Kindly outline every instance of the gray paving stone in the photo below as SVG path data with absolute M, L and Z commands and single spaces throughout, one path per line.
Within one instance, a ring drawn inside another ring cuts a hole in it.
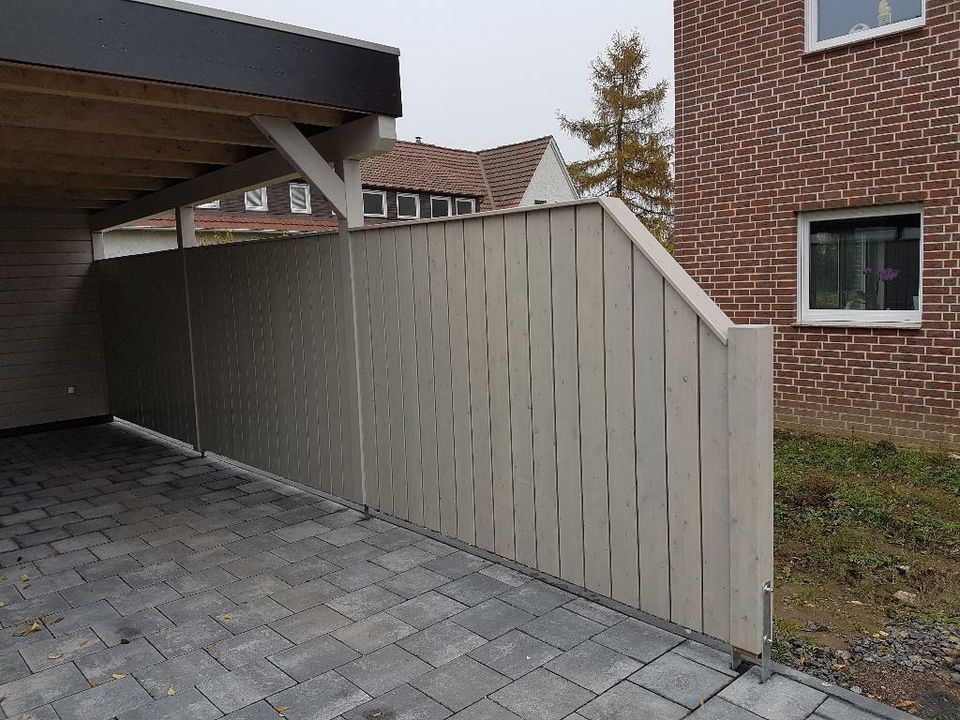
M 175 693 L 179 693 L 205 681 L 211 681 L 226 674 L 228 670 L 212 658 L 203 650 L 197 650 L 134 672 L 134 676 L 151 696 L 155 698 L 167 697 L 169 688 L 173 688 Z
M 151 698 L 132 676 L 85 690 L 76 695 L 54 702 L 53 707 L 62 720 L 108 720 L 124 713 L 151 702 Z
M 451 621 L 442 621 L 399 641 L 400 646 L 435 666 L 440 666 L 483 645 L 485 641 L 482 637 Z
M 601 695 L 578 711 L 580 715 L 590 720 L 634 720 L 639 717 L 648 717 L 660 720 L 678 720 L 687 714 L 687 709 L 628 681 L 624 681 Z
M 175 525 L 146 533 L 140 534 L 139 537 L 150 545 L 155 546 L 162 545 L 174 541 L 178 541 L 183 542 L 187 539 L 196 535 L 196 531 L 184 525 Z
M 476 572 L 462 577 L 438 588 L 437 592 L 442 593 L 466 605 L 472 606 L 480 603 L 487 599 L 511 589 L 511 586 L 486 575 Z
M 70 662 L 85 655 L 103 650 L 105 646 L 92 629 L 86 628 L 70 633 L 58 638 L 53 638 L 33 643 L 25 647 L 21 648 L 20 652 L 31 671 L 37 673 L 55 666 Z
M 148 566 L 131 572 L 125 573 L 120 576 L 132 588 L 137 589 L 153 585 L 184 575 L 188 572 L 175 562 L 171 560 Z
M 518 716 L 499 705 L 488 699 L 485 698 L 452 716 L 451 720 L 520 720 Z M 571 720 L 572 716 L 566 719 Z
M 739 673 L 730 668 L 730 654 L 692 640 L 688 640 L 672 650 L 672 652 L 692 660 L 724 674 L 733 679 L 739 677 Z
M 132 552 L 131 556 L 137 559 L 145 566 L 156 564 L 171 560 L 180 560 L 192 554 L 191 549 L 179 542 L 170 542 L 162 545 L 154 546 L 138 551 Z
M 628 618 L 593 638 L 598 643 L 642 662 L 650 662 L 682 642 L 682 638 L 669 632 L 632 618 Z
M 478 571 L 492 564 L 479 557 L 463 551 L 457 551 L 448 555 L 423 563 L 422 567 L 431 570 L 451 579 L 456 579 Z
M 405 546 L 405 547 L 382 554 L 371 561 L 395 573 L 401 573 L 409 570 L 419 565 L 424 562 L 434 560 L 436 556 L 425 550 L 412 546 Z
M 351 525 L 332 530 L 323 535 L 322 539 L 327 543 L 339 547 L 363 540 L 374 533 L 361 527 Z
M 262 534 L 240 539 L 227 543 L 224 547 L 242 557 L 246 557 L 262 553 L 284 545 L 285 541 L 271 533 Z
M 273 517 L 260 517 L 248 520 L 231 527 L 231 531 L 240 537 L 248 537 L 265 533 L 284 526 L 283 522 Z
M 220 710 L 196 689 L 188 689 L 182 693 L 178 693 L 174 696 L 166 696 L 127 712 L 120 714 L 116 720 L 211 720 L 222 717 Z
M 379 613 L 342 628 L 332 633 L 336 638 L 361 653 L 368 653 L 400 640 L 416 632 L 415 628 L 386 613 Z
M 45 705 L 40 707 L 31 709 L 28 713 L 13 715 L 14 720 L 61 720 L 51 705 Z
M 206 648 L 207 652 L 228 669 L 232 670 L 268 656 L 287 649 L 293 646 L 291 642 L 267 626 L 262 626 L 220 641 Z
M 233 602 L 237 603 L 246 602 L 287 589 L 291 586 L 284 581 L 269 574 L 263 574 L 232 583 L 219 588 L 218 592 Z
M 442 720 L 452 715 L 449 710 L 409 685 L 403 685 L 379 697 L 343 714 L 344 720 L 371 720 L 371 718 L 390 718 L 390 720 Z
M 312 557 L 317 557 L 326 552 L 334 549 L 334 546 L 324 542 L 317 537 L 311 537 L 281 546 L 271 550 L 272 553 L 291 563 L 297 562 Z M 338 569 L 334 566 L 333 570 Z
M 377 547 L 361 541 L 357 542 L 341 547 L 327 546 L 331 549 L 315 553 L 320 557 L 336 564 L 342 567 L 346 567 L 366 560 L 370 560 L 384 553 L 384 550 Z
M 31 674 L 30 670 L 24 661 L 19 651 L 18 646 L 13 646 L 0 649 L 0 677 L 3 683 L 8 683 Z
M 44 595 L 0 608 L 0 625 L 8 627 L 27 620 L 52 614 L 62 612 L 71 606 L 58 594 L 53 593 Z
M 230 612 L 211 616 L 216 621 L 235 634 L 239 634 L 260 626 L 271 623 L 292 615 L 291 611 L 268 597 L 263 597 L 240 605 Z
M 195 535 L 185 539 L 182 542 L 193 550 L 198 552 L 209 549 L 223 546 L 229 543 L 239 540 L 242 536 L 234 531 L 227 529 L 220 529 L 215 531 Z
M 134 558 L 128 555 L 121 555 L 115 557 L 85 565 L 77 568 L 77 572 L 88 582 L 99 580 L 105 578 L 122 573 L 132 571 L 141 568 L 142 564 Z
M 546 665 L 547 669 L 597 694 L 604 692 L 626 678 L 641 667 L 641 663 L 624 655 L 592 641 L 587 641 L 552 660 Z
M 235 577 L 221 567 L 213 566 L 208 568 L 170 580 L 166 583 L 183 596 L 195 594 L 218 588 L 236 581 Z
M 181 598 L 181 594 L 166 584 L 160 584 L 136 590 L 125 594 L 110 598 L 108 602 L 122 615 L 129 615 L 144 609 L 177 600 Z
M 85 580 L 75 571 L 71 569 L 56 573 L 32 578 L 28 582 L 18 581 L 15 585 L 23 598 L 28 599 L 83 584 Z
M 574 599 L 573 595 L 564 591 L 537 580 L 535 580 L 503 593 L 499 597 L 504 601 L 534 615 L 542 615 Z
M 271 531 L 272 534 L 288 543 L 294 542 L 329 532 L 329 528 L 312 520 L 305 520 L 300 522 L 278 528 Z
M 63 590 L 60 594 L 71 606 L 75 607 L 99 600 L 105 599 L 130 592 L 132 588 L 118 577 L 113 576 L 90 582 Z
M 603 625 L 609 626 L 615 625 L 628 617 L 621 613 L 594 602 L 581 598 L 577 598 L 565 604 L 564 608 Z
M 389 591 L 407 598 L 413 598 L 424 592 L 434 589 L 449 582 L 449 578 L 421 567 L 417 567 L 377 583 Z
M 209 617 L 204 616 L 185 623 L 161 630 L 147 637 L 150 641 L 165 657 L 170 658 L 187 653 L 231 636 L 231 633 Z
M 286 566 L 287 561 L 270 552 L 266 551 L 223 563 L 220 566 L 241 580 L 264 572 L 268 572 Z
M 347 591 L 328 582 L 323 578 L 318 578 L 272 594 L 272 598 L 292 611 L 297 612 L 314 607 L 334 598 L 344 595 Z
M 223 720 L 277 720 L 278 714 L 272 705 L 265 700 L 262 700 L 227 715 L 223 716 Z
M 293 562 L 289 565 L 275 571 L 274 575 L 291 585 L 297 585 L 312 580 L 339 569 L 338 565 L 316 556 L 310 556 Z
M 131 554 L 138 551 L 149 549 L 151 546 L 147 543 L 139 538 L 133 537 L 93 546 L 91 550 L 96 556 L 102 560 L 109 559 L 118 556 Z
M 630 677 L 630 681 L 636 683 L 692 710 L 695 709 L 730 683 L 730 677 L 673 652 L 669 652 L 640 669 Z
M 384 532 L 374 529 L 374 535 L 367 538 L 367 542 L 380 548 L 385 551 L 392 551 L 405 546 L 414 545 L 424 537 L 420 534 L 403 528 L 395 527 L 391 530 Z M 368 520 L 362 523 L 358 523 L 358 526 L 373 529 Z
M 375 585 L 372 585 L 357 591 L 326 601 L 326 605 L 354 621 L 359 620 L 403 602 L 403 598 Z
M 372 652 L 338 668 L 337 672 L 355 684 L 372 697 L 378 697 L 421 675 L 431 671 L 433 667 L 410 653 L 393 644 Z
M 10 716 L 38 707 L 89 688 L 87 681 L 73 664 L 66 664 L 10 682 L 0 685 L 0 710 Z
M 465 709 L 486 696 L 498 690 L 510 682 L 508 678 L 465 655 L 414 680 L 409 684 L 455 712 Z
M 76 568 L 98 562 L 98 558 L 87 549 L 83 549 L 57 555 L 44 559 L 38 560 L 36 564 L 38 570 L 47 575 L 52 574 L 66 570 Z M 97 579 L 95 578 L 83 578 L 86 579 Z
M 744 709 L 730 703 L 716 696 L 687 717 L 691 720 L 760 720 L 758 716 Z M 873 717 L 868 720 L 875 720 Z
M 325 673 L 360 657 L 359 653 L 330 636 L 322 636 L 268 657 L 268 659 L 287 674 L 300 682 Z
M 815 715 L 813 716 L 814 720 L 880 720 L 879 716 L 875 715 L 836 697 L 828 697 L 817 709 Z
M 521 626 L 522 630 L 527 633 L 563 650 L 568 650 L 603 631 L 606 627 L 582 616 L 559 607 Z
M 88 680 L 95 684 L 102 684 L 110 681 L 114 674 L 131 674 L 138 670 L 163 662 L 165 658 L 148 642 L 144 638 L 134 640 L 127 644 L 120 645 L 81 657 L 74 662 L 78 668 Z
M 321 605 L 287 617 L 271 624 L 272 628 L 291 641 L 298 644 L 342 628 L 350 623 L 349 619 L 325 606 Z
M 529 576 L 500 564 L 491 564 L 479 571 L 480 573 L 498 580 L 503 583 L 512 587 L 517 587 L 526 583 L 533 579 Z
M 269 700 L 274 707 L 283 706 L 287 708 L 282 714 L 290 720 L 330 720 L 370 700 L 369 696 L 334 671 L 331 671 L 300 684 L 289 690 L 271 696 Z
M 215 547 L 207 550 L 199 551 L 179 559 L 178 563 L 191 573 L 195 573 L 201 570 L 240 559 L 238 555 L 222 547 Z
M 226 598 L 215 590 L 210 590 L 202 593 L 191 595 L 179 600 L 159 605 L 158 609 L 167 617 L 175 623 L 184 623 L 203 615 L 212 615 L 232 612 L 236 609 L 237 605 Z
M 232 712 L 295 685 L 295 681 L 266 660 L 260 660 L 223 675 L 198 683 L 197 688 L 224 713 Z
M 453 617 L 452 620 L 462 626 L 489 640 L 495 638 L 532 620 L 534 616 L 527 612 L 506 603 L 497 598 L 492 598 Z
M 759 681 L 759 668 L 753 668 L 724 689 L 719 695 L 724 700 L 748 710 L 768 720 L 801 720 L 814 711 L 827 696 L 819 691 L 796 682 L 781 675 L 774 675 L 762 685 Z
M 324 576 L 324 580 L 334 584 L 349 592 L 357 590 L 385 579 L 392 575 L 391 571 L 370 562 L 364 561 Z
M 546 663 L 561 653 L 559 649 L 515 629 L 477 648 L 469 653 L 471 657 L 477 660 L 512 679 L 517 679 Z
M 388 609 L 387 612 L 397 618 L 417 628 L 422 629 L 446 619 L 466 609 L 465 605 L 453 599 L 435 592 L 429 591 Z
M 491 695 L 491 699 L 526 720 L 560 720 L 590 701 L 595 697 L 593 693 L 540 667 Z M 641 713 L 632 717 L 645 717 Z
M 138 637 L 149 635 L 159 630 L 172 627 L 173 623 L 155 608 L 149 608 L 130 615 L 99 619 L 93 623 L 92 628 L 102 640 L 106 646 L 111 647 L 120 643 L 124 640 L 130 641 Z

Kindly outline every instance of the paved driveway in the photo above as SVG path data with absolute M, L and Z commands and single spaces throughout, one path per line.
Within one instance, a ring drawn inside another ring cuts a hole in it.
M 543 720 L 696 719 L 865 720 L 874 717 L 812 687 L 778 675 L 761 687 L 754 670 L 742 675 L 729 671 L 724 654 L 450 546 L 319 497 L 155 441 L 121 424 L 0 438 L 0 716 L 38 720 L 172 719 L 293 720 Z

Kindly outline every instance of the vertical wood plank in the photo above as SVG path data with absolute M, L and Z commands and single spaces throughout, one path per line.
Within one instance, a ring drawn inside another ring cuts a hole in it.
M 703 322 L 698 325 L 699 336 L 700 398 L 701 500 L 703 564 L 703 632 L 709 635 L 725 639 L 729 637 L 730 623 L 729 460 L 727 384 L 727 348 Z
M 467 335 L 470 391 L 471 431 L 475 516 L 474 520 L 476 545 L 489 551 L 494 551 L 494 506 L 491 461 L 490 418 L 489 400 L 485 264 L 484 257 L 484 222 L 481 218 L 464 220 L 464 246 L 467 314 Z
M 514 498 L 510 416 L 509 360 L 507 347 L 506 290 L 504 240 L 504 216 L 484 218 L 484 257 L 486 276 L 487 333 L 489 374 L 490 418 L 490 437 L 492 448 L 492 462 L 495 551 L 508 559 L 515 559 L 516 548 L 514 518 L 515 499 Z
M 345 478 L 350 472 L 349 457 L 352 437 L 358 430 L 351 425 L 357 422 L 357 401 L 355 384 L 352 397 L 346 389 L 349 377 L 355 375 L 356 365 L 352 355 L 345 350 L 345 325 L 352 329 L 353 319 L 352 304 L 342 291 L 349 284 L 349 277 L 341 277 L 340 238 L 319 238 L 314 251 L 318 259 L 318 273 L 312 288 L 316 288 L 315 302 L 318 310 L 318 331 L 314 341 L 316 361 L 315 377 L 318 385 L 320 402 L 316 412 L 318 431 L 318 452 L 321 489 L 336 494 L 343 494 L 344 484 L 359 485 L 360 476 Z
M 638 249 L 633 249 L 635 400 L 636 469 L 638 488 L 638 514 L 640 557 L 640 609 L 664 619 L 670 618 L 670 577 L 666 453 L 664 328 L 664 279 Z
M 387 361 L 387 394 L 389 412 L 392 506 L 391 514 L 407 520 L 407 498 L 406 465 L 404 449 L 404 410 L 402 392 L 402 371 L 401 367 L 396 235 L 394 229 L 383 229 L 380 233 L 384 304 L 384 324 L 385 350 Z
M 250 245 L 251 262 L 249 267 L 254 309 L 254 340 L 255 350 L 253 360 L 253 370 L 256 388 L 256 408 L 257 416 L 256 435 L 251 451 L 251 464 L 257 467 L 266 468 L 269 461 L 268 450 L 269 443 L 268 376 L 266 370 L 266 345 L 269 341 L 265 328 L 266 304 L 264 281 L 264 271 L 266 259 L 266 250 L 263 244 Z
M 632 243 L 622 230 L 605 215 L 603 247 L 604 295 L 604 338 L 606 377 L 606 410 L 610 538 L 611 592 L 613 598 L 633 607 L 639 607 L 640 596 L 637 489 L 634 406 L 633 310 Z
M 475 544 L 474 484 L 473 480 L 468 345 L 464 240 L 464 227 L 462 221 L 449 224 L 446 233 L 446 249 L 450 336 L 451 374 L 453 401 L 453 428 L 456 495 L 457 537 L 464 542 Z
M 537 546 L 533 466 L 530 349 L 527 250 L 527 212 L 504 216 L 506 282 L 508 357 L 512 462 L 515 508 L 516 560 L 530 567 L 537 567 Z
M 300 248 L 302 241 L 298 239 L 280 241 L 285 245 L 284 259 L 288 312 L 289 342 L 289 379 L 287 383 L 288 401 L 286 412 L 290 434 L 288 445 L 290 479 L 303 483 L 305 478 L 305 447 L 303 438 L 305 423 L 303 400 L 305 392 L 301 379 L 304 340 L 302 330 L 301 293 L 299 275 L 302 266 Z
M 412 249 L 414 276 L 414 297 L 417 327 L 416 333 L 420 413 L 421 461 L 423 472 L 422 490 L 423 508 L 423 525 L 435 531 L 440 530 L 440 519 L 437 441 L 437 413 L 435 384 L 431 297 L 431 265 L 428 251 L 427 230 L 424 225 L 412 226 Z
M 336 422 L 340 440 L 331 451 L 334 470 L 342 464 L 342 471 L 334 474 L 332 480 L 337 494 L 357 502 L 365 502 L 365 486 L 362 448 L 361 417 L 362 399 L 359 384 L 359 366 L 357 353 L 356 302 L 354 267 L 349 233 L 340 232 L 323 239 L 332 246 L 331 280 L 330 285 L 334 290 L 332 302 L 336 329 L 337 397 L 337 416 L 331 416 L 331 422 Z
M 602 211 L 598 205 L 577 207 L 577 277 L 578 281 L 577 316 L 579 331 L 578 357 L 580 380 L 580 412 L 585 574 L 585 587 L 605 595 L 610 594 L 610 552 L 609 505 L 607 477 L 605 359 L 603 342 L 604 310 Z
M 445 233 L 448 222 L 428 224 L 428 249 L 430 264 L 430 284 L 433 342 L 433 353 L 436 406 L 437 446 L 439 485 L 440 529 L 443 533 L 455 537 L 457 533 L 457 517 L 453 427 L 453 407 L 448 307 L 446 246 Z
M 307 238 L 301 243 L 300 292 L 303 311 L 302 316 L 301 331 L 304 335 L 304 348 L 301 372 L 301 381 L 304 409 L 304 426 L 302 435 L 305 448 L 305 484 L 322 490 L 325 473 L 321 469 L 322 447 L 328 435 L 325 419 L 327 400 L 325 390 L 326 381 L 323 357 L 323 341 L 334 339 L 323 323 L 322 294 L 323 290 L 322 271 L 318 243 L 314 238 Z
M 357 367 L 361 412 L 363 459 L 363 475 L 365 502 L 373 507 L 379 507 L 379 488 L 377 474 L 377 452 L 375 414 L 370 307 L 366 260 L 368 239 L 365 232 L 351 232 L 349 240 L 349 249 L 352 255 L 353 271 L 355 288 Z
M 398 295 L 404 420 L 407 499 L 407 519 L 416 524 L 423 524 L 423 486 L 420 435 L 420 408 L 418 394 L 419 387 L 416 337 L 417 321 L 415 310 L 414 282 L 411 232 L 409 227 L 401 227 L 396 229 L 398 284 Z
M 387 362 L 385 342 L 385 310 L 383 290 L 383 270 L 380 239 L 381 231 L 369 229 L 366 233 L 368 291 L 370 302 L 370 322 L 373 365 L 374 399 L 374 421 L 376 432 L 378 492 L 378 503 L 376 507 L 389 514 L 393 512 L 392 473 L 390 450 L 389 398 L 388 393 Z
M 557 487 L 556 432 L 554 394 L 554 362 L 551 266 L 550 210 L 541 210 L 527 214 L 527 232 L 530 334 L 530 349 L 533 465 L 534 473 L 536 540 L 537 549 L 536 568 L 555 576 L 560 576 L 560 558 Z
M 550 211 L 551 236 L 552 300 L 554 343 L 556 446 L 559 522 L 560 577 L 572 583 L 582 585 L 584 581 L 584 546 L 580 443 L 580 398 L 578 359 L 577 268 L 576 209 L 569 207 Z
M 671 621 L 698 631 L 702 629 L 702 572 L 700 496 L 698 326 L 698 317 L 670 285 L 665 287 L 665 308 L 666 416 L 668 512 L 670 549 Z

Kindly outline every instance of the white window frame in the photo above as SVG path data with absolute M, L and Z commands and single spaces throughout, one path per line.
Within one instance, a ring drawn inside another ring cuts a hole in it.
M 387 205 L 387 195 L 386 191 L 376 190 L 369 190 L 363 189 L 362 195 L 372 194 L 373 195 L 380 195 L 382 199 L 382 203 L 383 213 L 367 213 L 364 209 L 364 217 L 379 217 L 384 218 L 388 216 Z M 361 197 L 362 205 L 366 205 Z
M 870 327 L 895 327 L 920 328 L 922 321 L 924 265 L 923 259 L 924 233 L 924 216 L 922 204 L 903 204 L 871 207 L 861 207 L 798 213 L 798 325 Z M 811 309 L 809 305 L 810 235 L 810 223 L 816 221 L 882 217 L 917 213 L 920 217 L 918 309 L 905 311 L 890 310 Z
M 309 184 L 305 183 L 289 183 L 288 190 L 291 213 L 296 214 L 312 214 L 312 207 L 311 188 Z M 294 188 L 302 188 L 305 193 L 306 207 L 303 209 L 298 209 L 294 208 L 293 195 Z
M 249 190 L 244 193 L 244 206 L 247 211 L 258 212 L 268 212 L 267 187 L 260 187 Z M 260 203 L 251 205 L 251 199 L 256 193 L 262 200 Z
M 216 199 L 207 202 L 201 203 L 196 206 L 199 209 L 220 209 L 220 199 Z
M 476 198 L 455 198 L 453 207 L 456 211 L 456 204 L 462 202 L 469 202 L 471 206 L 471 209 L 469 213 L 462 213 L 463 214 L 469 214 L 476 213 Z M 455 214 L 460 215 L 461 213 L 457 213 Z
M 396 193 L 397 207 L 397 215 L 398 219 L 416 219 L 420 218 L 420 198 L 418 194 L 414 193 L 400 193 Z M 400 213 L 400 197 L 407 198 L 413 198 L 415 202 L 415 214 L 411 215 L 404 215 Z
M 450 197 L 438 196 L 430 196 L 430 212 L 431 218 L 438 217 L 436 218 L 445 217 L 453 217 L 453 210 L 454 208 Z M 436 200 L 446 202 L 448 210 L 447 216 L 434 215 L 433 208 L 433 202 Z
M 847 34 L 825 40 L 818 40 L 818 18 L 819 0 L 806 0 L 805 17 L 805 32 L 806 36 L 805 49 L 807 53 L 816 52 L 832 48 L 864 41 L 925 26 L 927 0 L 921 0 L 921 17 L 891 23 L 886 25 L 852 34 Z

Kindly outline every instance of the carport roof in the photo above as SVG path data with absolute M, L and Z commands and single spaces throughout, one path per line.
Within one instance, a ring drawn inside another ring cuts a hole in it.
M 127 222 L 163 210 L 278 179 L 290 169 L 250 118 L 256 114 L 290 118 L 330 161 L 384 151 L 391 143 L 392 119 L 401 114 L 398 53 L 397 49 L 166 0 L 33 0 L 26 6 L 16 0 L 0 0 L 5 20 L 0 26 L 0 207 L 71 208 L 90 212 L 94 228 Z

